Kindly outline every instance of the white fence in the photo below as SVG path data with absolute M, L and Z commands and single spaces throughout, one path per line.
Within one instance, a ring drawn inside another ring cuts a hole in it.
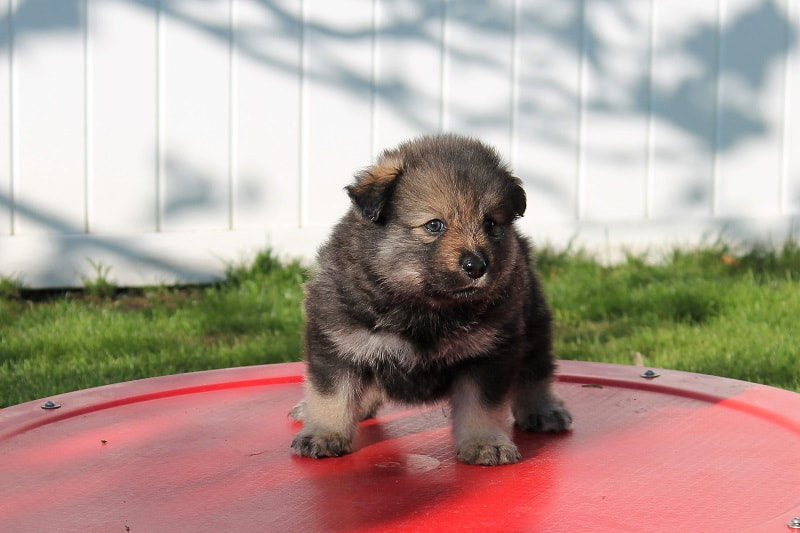
M 92 264 L 111 268 L 110 277 L 122 285 L 203 280 L 219 274 L 227 262 L 243 260 L 268 245 L 287 255 L 309 257 L 348 203 L 342 187 L 383 148 L 420 133 L 448 130 L 475 135 L 497 146 L 526 184 L 530 208 L 520 226 L 538 241 L 562 245 L 571 239 L 594 249 L 684 244 L 725 234 L 732 239 L 785 239 L 800 216 L 800 5 L 793 0 L 0 0 L 0 276 L 16 276 L 33 287 L 80 285 L 82 276 L 94 277 Z

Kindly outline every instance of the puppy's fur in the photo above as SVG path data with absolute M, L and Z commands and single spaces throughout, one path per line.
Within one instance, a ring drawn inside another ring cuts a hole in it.
M 529 244 L 514 229 L 514 220 L 524 214 L 527 201 L 519 179 L 513 177 L 492 149 L 475 140 L 454 135 L 438 135 L 416 139 L 384 152 L 374 166 L 358 174 L 354 183 L 346 188 L 353 204 L 318 254 L 319 273 L 307 286 L 305 351 L 308 368 L 307 397 L 289 413 L 305 424 L 291 445 L 300 456 L 317 457 L 337 456 L 350 452 L 358 421 L 373 416 L 384 399 L 417 404 L 449 399 L 452 407 L 452 429 L 458 460 L 473 464 L 494 465 L 518 462 L 520 455 L 509 434 L 509 410 L 517 426 L 530 431 L 562 432 L 571 425 L 572 417 L 550 387 L 554 366 L 551 350 L 551 315 L 529 260 Z

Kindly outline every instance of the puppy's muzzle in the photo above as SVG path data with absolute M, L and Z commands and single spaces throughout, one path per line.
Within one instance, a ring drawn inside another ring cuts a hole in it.
M 482 277 L 486 272 L 488 265 L 487 260 L 479 255 L 469 252 L 465 252 L 460 259 L 460 266 L 470 278 L 476 280 Z

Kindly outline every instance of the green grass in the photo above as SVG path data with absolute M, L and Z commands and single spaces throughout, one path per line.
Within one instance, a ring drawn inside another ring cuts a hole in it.
M 118 290 L 108 278 L 108 269 L 98 265 L 96 280 L 85 280 L 85 290 L 45 295 L 23 290 L 15 280 L 0 280 L 0 407 L 63 392 L 132 379 L 205 369 L 300 360 L 301 354 L 302 316 L 302 285 L 308 273 L 296 263 L 282 265 L 268 252 L 259 255 L 252 265 L 230 267 L 226 282 L 215 286 Z M 556 318 L 556 353 L 561 358 L 633 364 L 637 353 L 647 366 L 679 369 L 737 378 L 800 391 L 800 344 L 797 339 L 800 310 L 800 248 L 791 242 L 778 250 L 758 248 L 737 254 L 721 243 L 691 252 L 676 252 L 654 265 L 635 255 L 617 266 L 603 266 L 580 252 L 540 251 L 538 263 Z
M 88 261 L 95 272 L 95 278 L 83 278 L 84 291 L 89 296 L 100 298 L 109 298 L 117 294 L 118 288 L 109 277 L 111 266 L 105 266 L 101 263 L 96 263 L 89 259 Z
M 59 393 L 110 383 L 160 375 L 216 368 L 290 361 L 300 358 L 302 322 L 300 307 L 306 271 L 297 264 L 281 265 L 268 253 L 260 255 L 252 266 L 231 268 L 226 283 L 215 286 L 173 289 L 163 287 L 117 293 L 113 298 L 106 290 L 62 293 L 32 302 L 22 297 L 0 299 L 0 407 Z
M 647 366 L 678 369 L 742 379 L 800 391 L 800 345 L 797 340 L 800 311 L 800 247 L 790 242 L 780 250 L 754 249 L 736 256 L 723 244 L 692 252 L 675 252 L 664 261 L 654 265 L 634 256 L 617 266 L 603 267 L 582 254 L 555 253 L 545 250 L 538 260 L 556 319 L 556 351 L 560 358 L 633 364 L 638 354 Z

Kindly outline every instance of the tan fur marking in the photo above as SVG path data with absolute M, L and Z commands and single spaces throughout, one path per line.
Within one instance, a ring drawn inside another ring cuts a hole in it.
M 371 331 L 365 328 L 356 327 L 349 330 L 327 330 L 326 332 L 331 340 L 336 346 L 340 354 L 355 363 L 369 364 L 379 361 L 403 368 L 410 368 L 431 358 L 445 362 L 452 363 L 485 353 L 492 349 L 498 341 L 494 328 L 477 328 L 468 332 L 463 332 L 441 340 L 437 352 L 430 354 L 419 354 L 411 343 L 399 335 L 383 331 Z
M 488 328 L 477 328 L 468 333 L 464 333 L 450 337 L 444 340 L 440 347 L 440 358 L 447 362 L 454 362 L 487 352 L 493 348 L 498 341 L 498 338 L 495 329 L 486 327 Z
M 384 396 L 381 390 L 377 386 L 373 385 L 366 388 L 363 392 L 360 398 L 360 408 L 359 419 L 362 420 L 375 416 L 376 412 L 384 402 Z
M 372 167 L 365 172 L 362 176 L 363 176 L 353 187 L 353 191 L 358 195 L 363 193 L 370 188 L 376 185 L 382 185 L 387 184 L 396 179 L 398 170 L 394 168 L 384 167 Z
M 370 176 L 366 181 L 373 183 L 385 183 L 394 180 L 400 172 L 399 166 L 393 165 L 386 163 L 381 164 L 371 168 L 369 172 Z
M 460 271 L 460 262 L 462 255 L 466 252 L 476 253 L 489 245 L 483 226 L 485 217 L 502 204 L 502 199 L 488 191 L 485 196 L 476 198 L 474 194 L 452 188 L 453 179 L 427 172 L 419 179 L 414 180 L 413 186 L 400 188 L 393 200 L 397 208 L 395 212 L 401 225 L 415 229 L 415 233 L 422 242 L 431 243 L 440 239 L 437 263 L 451 271 Z M 443 234 L 438 236 L 428 234 L 422 226 L 432 219 L 441 219 L 447 228 Z
M 434 218 L 447 219 L 452 212 L 457 212 L 458 195 L 444 184 L 441 176 L 433 173 L 422 173 L 407 187 L 403 187 L 398 190 L 394 201 L 397 207 L 398 217 L 409 227 L 419 226 Z
M 413 361 L 414 346 L 398 335 L 385 332 L 374 332 L 364 328 L 356 327 L 348 330 L 327 330 L 326 332 L 331 340 L 336 346 L 340 354 L 357 363 L 372 363 L 376 361 L 382 361 L 394 364 Z
M 482 405 L 480 390 L 472 380 L 465 378 L 456 385 L 452 400 L 453 433 L 457 454 L 460 460 L 471 463 L 494 465 L 511 463 L 519 461 L 519 452 L 511 439 L 509 430 L 510 420 L 510 410 L 507 403 L 491 408 Z
M 404 292 L 413 291 L 420 287 L 423 281 L 423 276 L 416 265 L 412 263 L 406 263 L 402 264 L 398 264 L 392 269 L 390 277 L 386 277 L 383 282 L 388 283 L 395 288 L 400 289 Z M 377 254 L 380 259 L 384 261 L 391 261 L 397 254 L 398 247 L 405 243 L 396 243 L 392 238 L 387 238 L 380 243 L 378 247 Z
M 463 233 L 459 234 L 457 228 L 450 227 L 446 234 L 441 237 L 442 241 L 438 250 L 439 262 L 449 270 L 457 271 L 460 270 L 460 258 L 466 249 L 466 239 L 463 238 Z
M 304 432 L 319 434 L 337 434 L 349 439 L 353 438 L 360 409 L 358 404 L 356 392 L 350 380 L 345 380 L 337 385 L 336 393 L 332 395 L 322 395 L 309 383 L 307 387 L 303 413 Z

